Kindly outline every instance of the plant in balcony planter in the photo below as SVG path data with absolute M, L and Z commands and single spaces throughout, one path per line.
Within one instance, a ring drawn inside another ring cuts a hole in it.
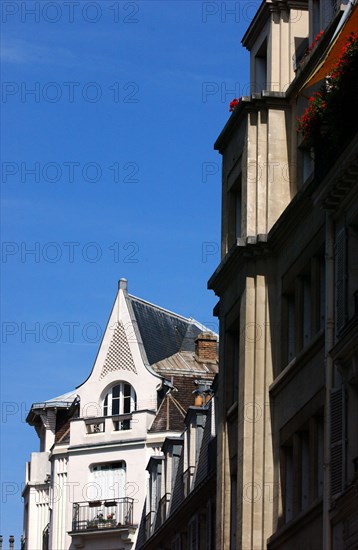
M 337 61 L 328 74 L 319 92 L 315 92 L 309 100 L 309 105 L 298 121 L 297 131 L 302 135 L 305 142 L 308 146 L 318 146 L 326 148 L 340 146 L 351 134 L 355 127 L 355 123 L 358 113 L 358 77 L 357 73 L 358 51 L 358 33 L 353 33 L 348 36 Z
M 325 31 L 321 30 L 315 37 L 312 43 L 306 50 L 301 61 L 302 64 L 304 61 L 314 49 L 320 40 Z
M 116 522 L 115 521 L 114 514 L 112 513 L 107 515 L 107 522 L 108 526 L 115 526 Z
M 345 140 L 352 132 L 356 130 L 356 122 L 358 115 L 358 32 L 351 34 L 342 48 L 338 61 L 333 67 L 326 79 L 326 87 L 327 109 L 325 119 L 330 129 L 330 139 L 337 144 Z
M 104 517 L 103 513 L 99 513 L 96 520 L 93 521 L 97 524 L 98 529 L 99 528 L 109 528 L 115 526 L 115 523 L 114 514 L 108 514 L 107 517 Z
M 309 105 L 303 114 L 298 120 L 298 124 L 297 131 L 302 135 L 305 142 L 308 146 L 312 146 L 319 137 L 323 119 L 327 105 L 323 92 L 315 92 L 309 100 Z

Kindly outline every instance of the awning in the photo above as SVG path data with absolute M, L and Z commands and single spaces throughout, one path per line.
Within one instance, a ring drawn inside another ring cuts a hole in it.
M 303 86 L 301 90 L 303 90 L 310 87 L 324 78 L 330 73 L 340 57 L 342 48 L 345 44 L 349 36 L 353 32 L 357 32 L 358 28 L 358 4 L 353 5 L 351 3 L 349 8 L 348 5 L 346 9 L 348 12 L 345 21 L 340 30 L 333 38 L 331 43 L 328 49 L 325 53 L 323 57 L 309 77 Z

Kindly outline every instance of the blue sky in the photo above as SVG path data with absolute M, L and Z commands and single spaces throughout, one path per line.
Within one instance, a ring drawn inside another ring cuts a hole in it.
M 143 1 L 129 2 L 93 2 L 2 2 L 2 149 L 1 153 L 2 263 L 1 450 L 2 490 L 0 531 L 6 539 L 10 533 L 19 538 L 22 527 L 21 485 L 24 480 L 24 466 L 32 451 L 38 451 L 37 433 L 24 422 L 31 403 L 48 399 L 77 387 L 89 374 L 115 295 L 119 277 L 129 278 L 129 292 L 217 329 L 217 320 L 211 316 L 217 298 L 206 287 L 207 281 L 219 262 L 220 224 L 220 157 L 212 145 L 229 117 L 228 105 L 232 98 L 246 93 L 248 85 L 248 54 L 239 43 L 260 2 Z

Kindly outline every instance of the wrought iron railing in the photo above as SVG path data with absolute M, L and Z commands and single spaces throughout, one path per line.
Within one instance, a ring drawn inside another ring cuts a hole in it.
M 134 499 L 126 497 L 108 500 L 84 502 L 74 503 L 73 508 L 72 532 L 85 531 L 95 531 L 99 529 L 116 529 L 125 527 L 133 524 L 133 505 Z

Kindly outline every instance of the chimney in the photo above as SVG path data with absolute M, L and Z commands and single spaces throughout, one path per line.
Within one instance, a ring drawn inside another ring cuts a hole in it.
M 195 352 L 197 361 L 202 362 L 217 362 L 217 337 L 213 333 L 209 332 L 203 332 L 198 335 L 195 341 Z

